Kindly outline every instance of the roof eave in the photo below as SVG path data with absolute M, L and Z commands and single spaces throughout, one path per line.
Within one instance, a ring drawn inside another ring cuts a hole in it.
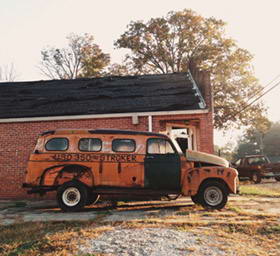
M 145 112 L 140 112 L 122 113 L 100 114 L 79 115 L 59 116 L 52 116 L 38 117 L 8 118 L 0 119 L 0 123 L 7 123 L 28 122 L 33 122 L 52 121 L 73 120 L 91 119 L 110 118 L 120 118 L 125 117 L 140 116 L 138 117 L 145 116 L 154 116 L 171 115 L 200 114 L 204 114 L 209 113 L 209 109 L 197 109 L 193 110 L 185 110 L 167 111 Z

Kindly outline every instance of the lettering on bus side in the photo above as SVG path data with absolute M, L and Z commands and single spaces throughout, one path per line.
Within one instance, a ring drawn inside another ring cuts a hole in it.
M 65 162 L 69 161 L 80 162 L 92 162 L 96 161 L 113 162 L 136 162 L 136 155 L 128 154 L 89 154 L 75 153 L 71 154 L 67 153 L 59 153 L 52 155 L 52 159 L 56 161 L 60 161 Z

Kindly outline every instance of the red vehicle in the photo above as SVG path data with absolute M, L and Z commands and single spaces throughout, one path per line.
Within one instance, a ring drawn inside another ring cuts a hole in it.
M 239 177 L 244 178 L 249 178 L 255 183 L 260 183 L 263 178 L 270 178 L 274 177 L 277 181 L 280 181 L 280 163 L 270 163 L 269 159 L 266 156 L 262 155 L 249 155 L 251 156 L 246 156 L 236 161 L 233 165 L 234 168 L 236 168 L 239 174 Z

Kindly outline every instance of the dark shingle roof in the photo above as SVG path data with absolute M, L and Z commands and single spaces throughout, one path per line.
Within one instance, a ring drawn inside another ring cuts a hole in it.
M 42 117 L 49 116 L 83 115 L 94 114 L 124 113 L 187 110 L 201 109 L 201 99 L 199 96 L 200 92 L 188 73 L 171 74 L 118 77 L 108 77 L 88 79 L 64 80 L 57 80 L 26 82 L 0 83 L 0 118 Z

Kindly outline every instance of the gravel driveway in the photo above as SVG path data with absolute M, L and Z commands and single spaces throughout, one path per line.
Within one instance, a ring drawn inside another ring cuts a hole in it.
M 198 235 L 192 232 L 177 231 L 175 230 L 163 228 L 145 228 L 141 229 L 116 229 L 112 231 L 106 232 L 101 236 L 96 239 L 88 241 L 86 246 L 80 246 L 80 253 L 89 254 L 102 253 L 106 255 L 123 256 L 127 255 L 132 256 L 165 256 L 176 255 L 180 256 L 189 255 L 199 255 L 203 256 L 220 255 L 226 255 L 225 253 L 213 244 L 219 244 L 219 242 L 215 241 L 215 238 L 203 235 Z M 212 246 L 208 245 L 212 243 Z

